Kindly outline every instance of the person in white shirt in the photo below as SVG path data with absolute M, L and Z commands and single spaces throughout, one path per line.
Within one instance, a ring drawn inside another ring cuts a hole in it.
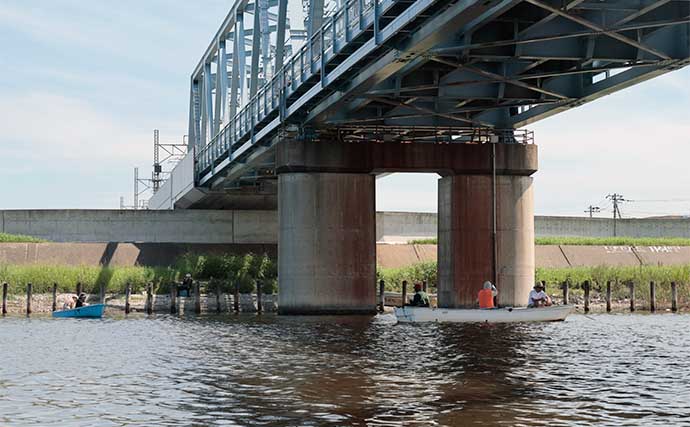
M 544 286 L 539 282 L 535 284 L 533 291 L 532 289 L 529 295 L 528 307 L 544 307 L 552 305 L 551 298 L 544 291 Z

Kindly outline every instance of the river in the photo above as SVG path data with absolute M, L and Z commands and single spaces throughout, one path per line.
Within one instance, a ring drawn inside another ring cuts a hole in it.
M 372 317 L 296 317 L 237 315 L 180 318 L 169 316 L 114 318 L 91 320 L 10 317 L 0 320 L 0 425 L 120 426 L 245 425 L 278 426 L 315 425 L 438 425 L 443 426 L 486 425 L 690 425 L 690 315 L 573 315 L 564 322 L 536 324 L 488 325 L 396 325 L 392 315 Z

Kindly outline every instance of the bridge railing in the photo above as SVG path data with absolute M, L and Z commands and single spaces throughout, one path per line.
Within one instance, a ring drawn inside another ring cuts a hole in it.
M 195 171 L 198 175 L 208 170 L 213 174 L 215 163 L 226 155 L 229 161 L 234 160 L 245 152 L 247 148 L 255 143 L 257 130 L 270 121 L 284 119 L 287 98 L 307 86 L 313 86 L 319 83 L 323 86 L 327 83 L 323 77 L 326 64 L 354 39 L 360 37 L 366 30 L 375 29 L 370 38 L 374 38 L 378 29 L 378 17 L 400 0 L 349 0 L 327 20 L 321 28 L 296 52 L 292 55 L 270 81 L 266 82 L 248 102 L 212 139 L 208 144 L 197 151 Z M 246 142 L 238 149 L 232 150 L 239 142 Z M 312 78 L 321 73 L 320 81 Z

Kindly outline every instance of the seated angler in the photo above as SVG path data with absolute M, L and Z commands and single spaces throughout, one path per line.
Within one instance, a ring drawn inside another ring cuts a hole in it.
M 415 283 L 414 287 L 415 293 L 413 298 L 409 305 L 419 307 L 430 307 L 430 300 L 426 292 L 422 291 L 422 287 L 420 283 Z
M 81 293 L 76 301 L 75 306 L 75 308 L 83 307 L 89 305 L 85 302 L 87 298 L 85 293 Z
M 528 307 L 545 307 L 553 305 L 551 299 L 544 291 L 544 285 L 538 281 L 534 286 L 534 289 L 530 292 L 528 300 Z
M 483 285 L 483 289 L 480 290 L 478 294 L 479 308 L 482 309 L 490 309 L 495 308 L 494 299 L 497 296 L 498 292 L 496 288 L 490 281 L 486 281 Z

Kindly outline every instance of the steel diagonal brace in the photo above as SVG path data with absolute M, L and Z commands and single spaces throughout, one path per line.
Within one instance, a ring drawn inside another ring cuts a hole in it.
M 468 44 L 460 46 L 439 48 L 431 50 L 430 52 L 437 55 L 450 54 L 460 51 L 474 49 L 481 49 L 517 45 L 545 42 L 573 38 L 588 37 L 606 35 L 611 32 L 616 32 L 664 27 L 679 25 L 690 23 L 690 15 L 679 19 L 647 22 L 627 25 L 615 25 L 605 28 L 600 31 L 594 30 L 589 30 L 540 36 L 539 37 L 510 39 Z
M 577 16 L 572 15 L 564 11 L 544 3 L 539 0 L 526 0 L 527 2 L 570 20 L 595 31 L 600 31 L 605 35 L 649 53 L 663 59 L 671 59 L 670 56 L 642 44 L 625 36 L 612 31 L 607 31 L 603 28 L 587 20 Z
M 528 28 L 519 33 L 518 32 L 518 37 L 522 36 L 524 33 L 549 22 L 554 19 L 559 15 L 552 12 L 551 14 L 545 17 L 539 21 L 535 23 Z M 564 6 L 564 10 L 570 10 L 586 0 L 573 0 Z
M 486 83 L 506 83 L 521 87 L 560 99 L 566 100 L 571 98 L 564 95 L 529 84 L 524 82 L 499 75 L 494 73 L 470 66 L 456 63 L 437 57 L 430 58 L 441 63 L 455 67 L 459 69 L 464 69 L 475 74 L 492 79 Z
M 487 123 L 477 122 L 472 120 L 459 117 L 449 114 L 440 113 L 427 108 L 421 107 L 411 104 L 407 104 L 400 102 L 391 100 L 384 98 L 377 98 L 372 99 L 375 101 L 393 106 L 400 107 L 409 108 L 432 115 L 475 125 L 479 124 L 480 125 L 488 127 L 494 127 Z
M 619 26 L 638 18 L 648 13 L 653 10 L 658 8 L 670 2 L 672 0 L 658 0 L 653 2 L 649 5 L 643 8 L 638 11 L 631 14 L 620 20 L 613 25 L 615 27 Z

